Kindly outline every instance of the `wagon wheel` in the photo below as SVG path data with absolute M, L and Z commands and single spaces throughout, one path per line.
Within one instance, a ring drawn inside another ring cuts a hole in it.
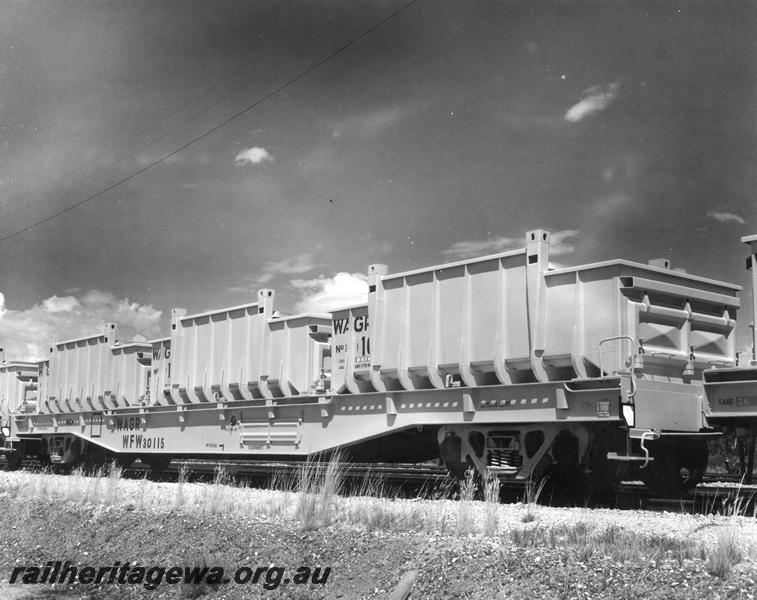
M 12 471 L 18 470 L 21 466 L 23 459 L 23 453 L 17 449 L 13 449 L 6 455 L 7 465 L 7 470 Z
M 128 454 L 122 454 L 112 454 L 108 460 L 115 461 L 117 466 L 123 470 L 129 469 L 132 465 L 136 458 L 134 455 Z
M 695 440 L 685 440 L 674 442 L 663 440 L 659 440 L 650 445 L 651 453 L 654 459 L 646 469 L 639 469 L 639 473 L 642 480 L 654 493 L 664 497 L 676 497 L 684 495 L 693 489 L 702 479 L 708 465 L 708 450 L 706 442 Z
M 466 476 L 466 472 L 471 466 L 469 462 L 461 460 L 461 440 L 457 435 L 452 435 L 445 438 L 439 447 L 440 457 L 448 471 L 456 480 L 464 480 Z
M 755 448 L 755 432 L 751 431 L 749 435 L 745 437 L 740 437 L 737 442 L 739 455 L 740 474 L 745 484 L 751 484 L 753 476 Z
M 158 455 L 152 456 L 148 455 L 146 456 L 142 455 L 140 459 L 142 463 L 149 467 L 150 471 L 150 479 L 155 480 L 159 480 L 169 465 L 171 461 L 170 457 Z
M 89 444 L 86 451 L 81 458 L 81 463 L 85 471 L 92 473 L 96 472 L 104 466 L 106 461 L 106 451 L 101 447 Z

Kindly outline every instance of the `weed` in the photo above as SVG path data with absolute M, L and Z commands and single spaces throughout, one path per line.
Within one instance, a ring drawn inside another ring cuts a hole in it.
M 545 540 L 546 538 L 544 530 L 537 526 L 525 528 L 511 528 L 509 531 L 511 540 L 515 546 L 522 547 L 536 547 L 544 545 Z
M 338 453 L 331 458 L 328 463 L 318 491 L 321 516 L 324 521 L 329 520 L 337 507 L 338 501 L 338 496 L 344 484 L 345 474 L 342 464 L 342 456 Z
M 493 536 L 497 535 L 499 527 L 498 517 L 500 482 L 499 477 L 493 476 L 487 480 L 484 491 L 485 501 L 486 516 L 484 533 L 489 536 Z
M 384 498 L 376 497 L 362 497 L 353 499 L 349 504 L 348 519 L 351 521 L 365 526 L 369 531 L 378 530 L 390 530 L 402 527 L 403 523 L 402 515 L 390 501 Z
M 117 465 L 116 461 L 113 461 L 109 468 L 108 473 L 103 501 L 105 505 L 114 505 L 118 498 L 118 491 L 123 469 Z
M 340 453 L 335 453 L 325 467 L 320 461 L 314 462 L 308 459 L 299 470 L 297 484 L 297 497 L 296 514 L 303 529 L 313 529 L 320 523 L 329 523 L 337 511 L 338 505 L 338 495 L 344 483 L 345 475 Z
M 719 533 L 717 540 L 717 544 L 707 552 L 705 567 L 711 575 L 721 578 L 725 578 L 734 566 L 743 560 L 743 554 L 741 548 L 739 547 L 737 537 L 731 527 L 723 530 Z
M 175 493 L 172 510 L 177 510 L 185 503 L 184 487 L 188 474 L 188 468 L 182 464 L 179 468 L 178 473 L 177 484 L 175 489 Z
M 269 478 L 268 489 L 289 492 L 295 491 L 297 488 L 297 480 L 296 476 L 293 476 L 291 472 L 280 469 L 275 469 Z
M 534 521 L 536 517 L 534 509 L 535 505 L 537 504 L 547 482 L 547 478 L 543 478 L 537 483 L 529 479 L 525 486 L 524 495 L 523 499 L 526 509 L 525 513 L 521 517 L 521 522 L 528 523 Z
M 460 482 L 460 487 L 459 510 L 457 528 L 458 534 L 463 535 L 467 535 L 475 531 L 475 524 L 471 513 L 472 509 L 472 502 L 475 496 L 477 486 L 475 479 L 476 472 L 473 468 L 469 468 L 466 472 L 466 478 Z
M 215 470 L 214 478 L 211 486 L 208 500 L 205 506 L 205 510 L 211 514 L 218 514 L 222 512 L 233 503 L 229 493 L 229 489 L 230 477 L 222 467 L 218 466 Z

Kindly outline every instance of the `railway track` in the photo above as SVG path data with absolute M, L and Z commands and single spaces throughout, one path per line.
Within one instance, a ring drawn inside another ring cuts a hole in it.
M 724 513 L 736 511 L 740 514 L 757 516 L 757 485 L 744 485 L 738 476 L 720 473 L 708 473 L 703 480 L 691 493 L 679 498 L 662 498 L 655 495 L 640 482 L 622 482 L 612 496 L 587 499 L 573 495 L 545 494 L 540 498 L 541 502 L 556 506 L 585 506 L 622 509 L 699 513 Z M 188 480 L 210 482 L 218 479 L 221 473 L 221 481 L 242 483 L 256 487 L 265 487 L 275 483 L 294 488 L 303 469 L 308 470 L 308 476 L 316 478 L 323 475 L 330 465 L 324 462 L 260 460 L 235 460 L 185 459 L 172 461 L 161 476 L 161 480 L 168 481 Z M 454 498 L 456 486 L 445 467 L 433 464 L 343 463 L 337 464 L 340 477 L 347 490 L 366 489 L 403 497 Z M 511 502 L 521 500 L 524 494 L 524 484 L 503 482 L 501 500 Z M 147 478 L 150 474 L 150 468 L 138 461 L 122 473 L 125 478 Z M 23 469 L 42 472 L 44 466 L 30 459 L 24 463 Z
M 329 463 L 319 462 L 255 460 L 230 460 L 226 461 L 187 459 L 171 461 L 161 478 L 173 482 L 181 477 L 204 481 L 213 480 L 220 476 L 225 479 L 256 486 L 265 486 L 275 482 L 294 485 L 303 472 L 309 477 L 322 477 L 329 467 Z M 424 488 L 430 490 L 443 487 L 445 481 L 452 485 L 446 468 L 438 465 L 420 464 L 355 463 L 336 463 L 339 476 L 348 489 L 367 487 L 381 488 L 402 494 L 417 493 Z M 146 477 L 149 473 L 149 467 L 137 462 L 123 473 L 128 477 Z

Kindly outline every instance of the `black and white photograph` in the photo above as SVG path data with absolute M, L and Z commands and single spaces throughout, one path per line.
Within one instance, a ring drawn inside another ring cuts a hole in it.
M 0 0 L 0 598 L 9 600 L 204 599 L 484 600 L 754 599 L 757 595 L 757 354 L 757 1 L 679 0 Z

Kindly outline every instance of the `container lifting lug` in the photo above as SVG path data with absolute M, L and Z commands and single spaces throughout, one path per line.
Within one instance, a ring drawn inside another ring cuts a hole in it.
M 689 355 L 688 360 L 682 374 L 685 377 L 692 377 L 695 373 L 694 365 L 695 357 L 694 350 L 694 346 L 689 346 Z

